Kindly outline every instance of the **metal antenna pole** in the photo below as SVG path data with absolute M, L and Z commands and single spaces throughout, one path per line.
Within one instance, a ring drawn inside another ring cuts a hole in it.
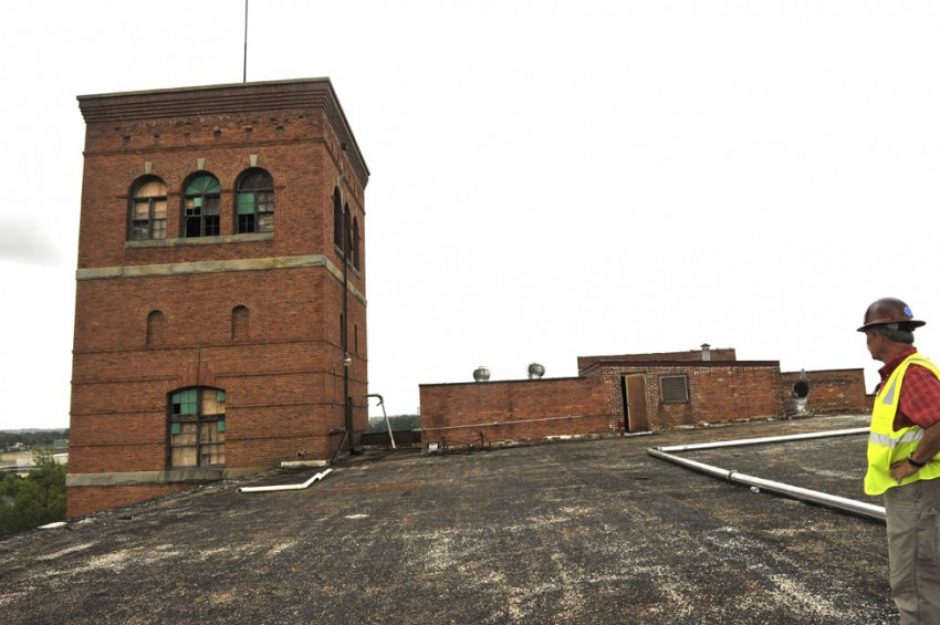
M 247 83 L 247 45 L 248 23 L 248 0 L 245 0 L 245 8 L 244 31 L 244 41 L 243 64 L 243 83 Z

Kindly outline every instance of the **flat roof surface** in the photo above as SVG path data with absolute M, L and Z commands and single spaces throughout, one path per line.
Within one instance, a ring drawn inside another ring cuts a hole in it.
M 237 494 L 238 485 L 302 481 L 317 471 L 275 472 L 252 480 L 228 481 L 92 517 L 62 529 L 31 532 L 0 542 L 0 612 L 4 625 L 35 623 L 296 624 L 324 623 L 431 624 L 568 623 L 582 625 L 618 623 L 735 624 L 873 624 L 897 622 L 889 596 L 884 524 L 764 493 L 689 471 L 646 455 L 647 447 L 865 426 L 868 417 L 852 416 L 749 423 L 659 433 L 649 436 L 570 442 L 441 456 L 374 452 L 337 466 L 335 472 L 305 491 Z M 755 475 L 868 501 L 860 492 L 865 460 L 865 436 L 853 436 L 689 453 L 691 457 Z

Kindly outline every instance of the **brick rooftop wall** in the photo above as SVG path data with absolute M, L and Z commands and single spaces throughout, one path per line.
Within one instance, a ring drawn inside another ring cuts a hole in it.
M 616 423 L 612 421 L 608 407 L 606 383 L 601 378 L 561 378 L 517 381 L 494 381 L 482 383 L 438 384 L 420 385 L 422 444 L 444 440 L 449 445 L 479 444 L 481 440 L 492 443 L 510 440 L 541 440 L 552 436 L 606 434 L 616 432 Z
M 810 388 L 806 406 L 807 410 L 817 414 L 865 414 L 871 411 L 871 400 L 866 395 L 864 369 L 850 369 L 807 371 L 806 373 Z M 800 379 L 800 372 L 783 372 L 781 376 L 781 399 L 788 405 L 793 385 Z

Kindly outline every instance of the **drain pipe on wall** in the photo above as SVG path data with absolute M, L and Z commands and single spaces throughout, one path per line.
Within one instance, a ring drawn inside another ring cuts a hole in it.
M 305 489 L 309 487 L 314 483 L 324 478 L 334 470 L 332 468 L 328 468 L 321 472 L 317 473 L 306 481 L 302 483 L 263 486 L 243 487 L 238 488 L 236 492 L 243 493 L 272 492 L 276 491 L 299 490 Z
M 854 428 L 852 429 L 774 437 L 767 437 L 688 445 L 681 445 L 651 448 L 646 451 L 649 455 L 716 478 L 743 484 L 790 498 L 813 503 L 881 521 L 885 521 L 885 511 L 883 507 L 818 491 L 803 488 L 780 482 L 765 479 L 673 455 L 676 452 L 802 440 L 867 433 L 869 428 Z

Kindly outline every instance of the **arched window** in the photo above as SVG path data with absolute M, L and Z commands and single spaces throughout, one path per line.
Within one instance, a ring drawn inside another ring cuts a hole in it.
M 344 247 L 343 240 L 343 231 L 344 231 L 342 210 L 340 193 L 338 188 L 334 188 L 333 197 L 333 209 L 334 231 L 334 245 L 342 251 Z
M 217 178 L 207 173 L 200 173 L 191 178 L 185 188 L 184 197 L 184 237 L 217 236 L 220 232 L 219 216 L 220 196 L 221 188 Z
M 237 184 L 236 217 L 236 233 L 267 232 L 273 231 L 274 221 L 274 198 L 273 179 L 267 171 L 260 169 L 251 169 L 243 173 Z
M 168 460 L 170 468 L 222 466 L 225 462 L 224 444 L 225 438 L 225 410 L 226 392 L 221 389 L 202 387 L 192 387 L 171 392 L 169 400 L 169 445 Z
M 249 336 L 249 326 L 250 316 L 249 309 L 243 305 L 239 305 L 232 309 L 231 328 L 231 337 L 233 341 L 246 340 Z
M 165 323 L 165 317 L 160 310 L 154 310 L 149 313 L 147 318 L 146 339 L 146 344 L 149 349 L 159 345 L 163 342 Z
M 167 186 L 159 177 L 147 176 L 136 181 L 132 188 L 130 207 L 130 225 L 128 235 L 129 240 L 153 240 L 166 238 Z
M 360 240 L 358 219 L 354 217 L 352 228 L 352 241 L 351 245 L 352 249 L 352 256 L 353 266 L 358 270 L 360 267 Z

